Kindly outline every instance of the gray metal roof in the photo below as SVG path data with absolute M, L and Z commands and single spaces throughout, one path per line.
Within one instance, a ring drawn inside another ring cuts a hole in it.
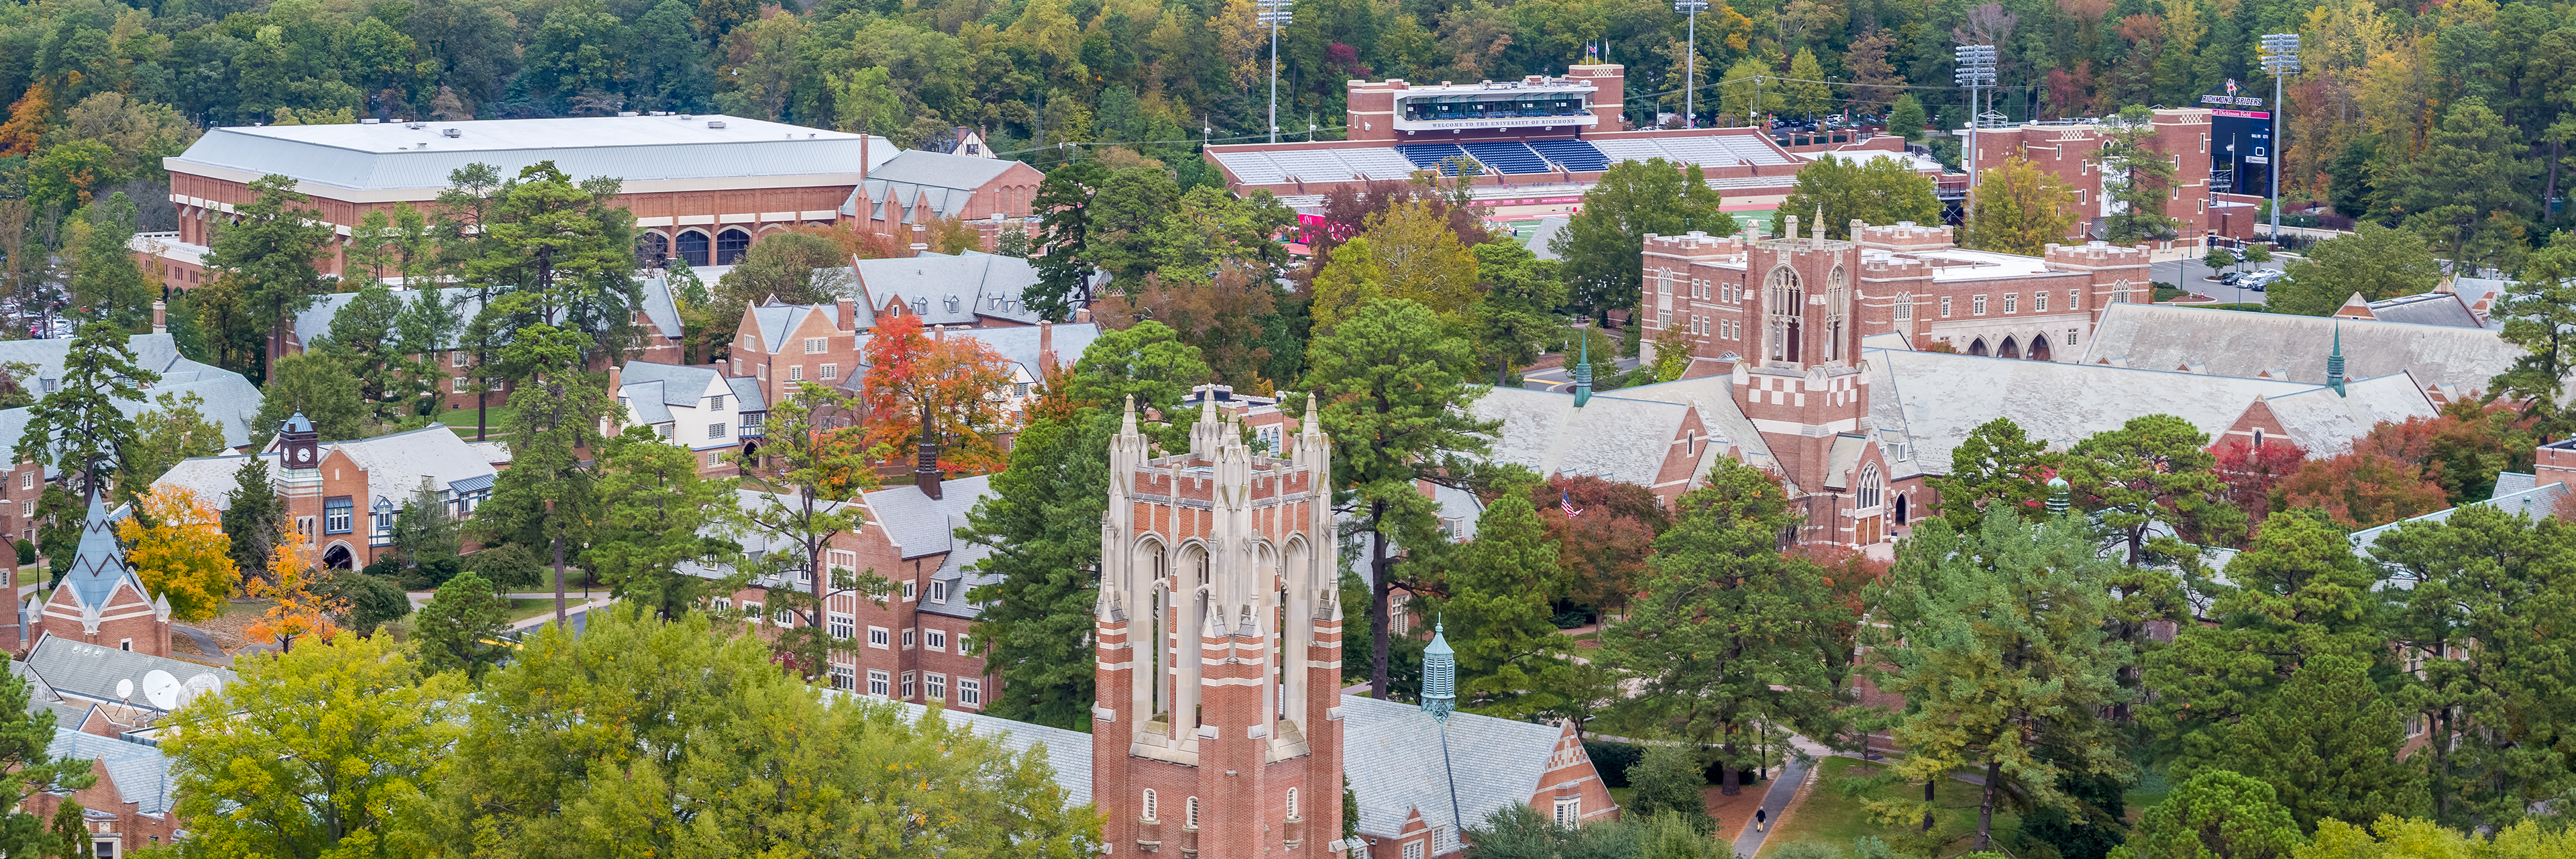
M 796 330 L 810 313 L 820 315 L 835 328 L 841 328 L 837 304 L 795 305 L 781 303 L 755 306 L 750 310 L 756 335 L 760 338 L 758 350 L 772 355 L 781 352 L 791 332 Z
M 2367 304 L 2373 315 L 2378 321 L 2471 328 L 2485 327 L 2458 294 L 2439 292 L 2397 297 Z
M 750 377 L 728 377 L 726 381 L 738 403 L 738 412 L 766 412 L 765 398 L 756 378 Z
M 951 582 L 943 599 L 933 600 L 929 594 L 923 594 L 918 604 L 918 611 L 941 615 L 972 619 L 980 616 L 984 606 L 971 600 L 970 595 L 975 588 L 998 583 L 1005 578 L 1000 574 L 982 571 L 977 564 L 992 554 L 993 547 L 970 541 L 956 541 L 954 550 L 942 559 L 942 565 L 930 576 L 933 581 Z M 966 523 L 960 518 L 958 524 L 962 527 Z
M 139 691 L 145 675 L 154 670 L 166 671 L 183 682 L 207 674 L 227 685 L 237 679 L 234 670 L 53 637 L 49 634 L 41 636 L 21 664 L 43 680 L 50 689 L 67 697 L 105 703 L 123 701 L 115 692 L 119 680 L 134 680 L 138 690 L 132 702 L 137 707 L 150 707 Z
M 332 442 L 325 447 L 340 449 L 369 473 L 371 495 L 399 505 L 417 492 L 424 478 L 429 479 L 433 491 L 449 491 L 455 483 L 479 478 L 490 479 L 498 473 L 488 462 L 450 429 L 439 424 L 421 429 L 366 439 Z M 359 504 L 363 507 L 373 504 L 372 499 Z
M 916 486 L 897 486 L 866 493 L 862 496 L 874 523 L 883 528 L 905 559 L 951 552 L 960 544 L 953 536 L 954 529 L 966 524 L 965 513 L 991 492 L 989 475 L 943 480 L 941 499 L 931 499 Z
M 1000 176 L 1020 162 L 909 149 L 873 168 L 839 209 L 844 216 L 884 219 L 888 200 L 903 208 L 902 223 L 920 223 L 922 207 L 939 217 L 978 218 L 994 213 L 966 211 L 974 191 Z
M 990 739 L 1015 753 L 1025 754 L 1034 750 L 1043 754 L 1054 782 L 1066 791 L 1066 808 L 1077 807 L 1092 802 L 1091 734 L 992 717 L 979 712 L 942 708 L 938 712 L 950 725 L 964 727 L 978 737 Z M 895 701 L 871 701 L 880 704 L 889 703 L 900 708 L 906 720 L 917 721 L 932 709 L 924 705 Z M 825 693 L 837 698 L 870 700 L 852 693 L 835 690 Z
M 166 815 L 174 806 L 175 779 L 170 772 L 171 764 L 158 748 L 121 739 L 84 733 L 75 726 L 65 727 L 58 725 L 46 752 L 55 758 L 95 760 L 104 766 L 122 801 L 136 804 L 139 814 Z
M 740 186 L 753 177 L 819 176 L 856 178 L 862 147 L 860 135 L 722 115 L 697 115 L 452 121 L 420 123 L 419 129 L 396 123 L 212 128 L 181 155 L 164 160 L 176 172 L 203 172 L 192 165 L 257 175 L 282 174 L 309 183 L 350 190 L 435 191 L 446 187 L 451 172 L 474 162 L 493 165 L 505 179 L 540 161 L 550 161 L 574 180 L 606 175 L 624 180 L 631 192 L 640 183 L 681 180 L 717 180 Z M 865 145 L 871 165 L 883 165 L 896 157 L 900 149 L 880 136 Z
M 2465 507 L 2484 506 L 2497 508 L 2508 514 L 2535 520 L 2553 516 L 2561 500 L 2571 491 L 2566 483 L 2550 483 L 2506 494 L 2501 477 L 2496 494 L 2490 499 L 2450 508 L 2397 522 L 2353 532 L 2349 537 L 2351 544 L 2356 550 L 2367 554 L 2380 536 L 2405 524 L 2421 522 L 2441 522 Z
M 856 273 L 870 310 L 892 301 L 901 303 L 928 325 L 971 325 L 979 316 L 1032 324 L 1042 318 L 1024 304 L 1023 291 L 1038 282 L 1039 274 L 1027 259 L 968 251 L 957 255 L 926 253 L 907 258 L 892 258 L 856 261 Z
M 1561 732 L 1560 728 L 1457 712 L 1448 719 L 1445 760 L 1441 725 L 1416 705 L 1346 694 L 1341 699 L 1344 722 L 1344 768 L 1360 808 L 1359 833 L 1382 837 L 1396 836 L 1411 812 L 1418 809 L 1425 821 L 1442 832 L 1431 854 L 1442 855 L 1460 849 L 1450 798 L 1454 782 L 1459 813 L 1475 826 L 1496 810 L 1529 801 L 1538 791 Z
M 1727 456 L 1727 447 L 1737 448 L 1741 462 L 1779 472 L 1792 494 L 1799 490 L 1777 462 L 1760 432 L 1743 412 L 1734 392 L 1731 375 L 1716 375 L 1614 390 L 1607 395 L 1619 399 L 1642 399 L 1685 404 L 1695 409 L 1708 433 L 1700 460 L 1695 467 L 1695 476 L 1707 472 L 1716 457 Z
M 2033 361 L 1886 349 L 1864 350 L 1871 388 L 1869 421 L 1874 429 L 1899 433 L 1904 441 L 1890 452 L 1893 480 L 1918 474 L 1948 474 L 1952 450 L 1976 427 L 1996 417 L 2010 417 L 2032 438 L 2068 445 L 2102 431 L 2116 429 L 2132 418 L 2153 414 L 2177 415 L 2213 437 L 2223 432 L 2259 397 L 2276 398 L 2317 389 L 2320 384 L 2115 367 L 2107 365 Z
M 2289 379 L 2321 384 L 2336 333 L 2341 332 L 2348 378 L 2370 378 L 2410 371 L 2419 382 L 2474 391 L 2490 390 L 2492 380 L 2525 352 L 2486 329 L 2123 303 L 2106 308 L 2082 359 L 2086 364 L 2123 358 L 2131 368 L 2168 370 L 2199 363 L 2211 374 L 2249 378 L 2274 369 L 2287 369 Z
M 189 458 L 176 464 L 153 483 L 154 488 L 174 486 L 192 490 L 200 503 L 219 511 L 228 509 L 230 496 L 238 487 L 237 475 L 243 461 L 256 456 L 268 464 L 272 482 L 279 478 L 274 455 L 234 454 L 229 455 Z
M 1678 403 L 1594 394 L 1584 408 L 1576 409 L 1570 393 L 1509 388 L 1490 388 L 1468 408 L 1476 419 L 1502 421 L 1491 459 L 1525 465 L 1543 474 L 1591 475 L 1652 488 L 1692 407 Z

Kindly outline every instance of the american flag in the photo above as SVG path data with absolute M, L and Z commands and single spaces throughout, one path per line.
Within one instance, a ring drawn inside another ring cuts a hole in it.
M 1571 504 L 1569 493 L 1561 489 L 1560 507 L 1565 516 L 1570 519 L 1579 516 L 1581 511 Z

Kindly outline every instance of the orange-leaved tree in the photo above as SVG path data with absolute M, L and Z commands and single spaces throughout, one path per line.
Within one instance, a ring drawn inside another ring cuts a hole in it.
M 241 581 L 230 555 L 231 541 L 222 529 L 220 513 L 199 501 L 194 491 L 180 486 L 154 486 L 137 499 L 138 514 L 118 522 L 117 533 L 147 590 L 168 598 L 173 619 L 184 622 L 205 621 L 218 615 Z
M 265 616 L 247 626 L 246 634 L 254 640 L 274 640 L 282 651 L 290 650 L 295 638 L 310 636 L 328 640 L 340 631 L 333 617 L 347 610 L 347 602 L 318 589 L 322 587 L 324 573 L 319 569 L 317 548 L 289 525 L 281 529 L 281 537 L 272 558 L 270 580 L 252 582 L 252 594 L 275 601 Z
M 1006 430 L 1006 388 L 1013 384 L 1013 364 L 976 338 L 966 336 L 934 337 L 927 332 L 918 316 L 908 314 L 881 319 L 867 346 L 862 392 L 867 442 L 871 448 L 884 446 L 899 455 L 925 439 L 939 446 L 936 465 L 944 471 L 983 472 L 998 470 L 1007 463 L 999 447 L 999 435 Z

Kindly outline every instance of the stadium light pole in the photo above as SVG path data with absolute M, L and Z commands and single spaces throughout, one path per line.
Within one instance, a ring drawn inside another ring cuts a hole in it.
M 1280 27 L 1293 21 L 1292 7 L 1294 0 L 1255 0 L 1258 22 L 1268 25 L 1270 30 L 1270 66 L 1269 143 L 1278 143 L 1277 106 L 1278 58 L 1278 35 Z
M 1975 133 L 1982 120 L 1981 104 L 1978 97 L 1981 90 L 1993 86 L 1996 81 L 1996 48 L 1992 45 L 1961 45 L 1956 48 L 1957 69 L 1954 74 L 1954 81 L 1969 92 L 1971 113 L 1963 161 L 1967 170 L 1971 192 L 1977 185 Z
M 2263 35 L 2260 40 L 2263 68 L 2275 78 L 2271 150 L 2267 163 L 2270 176 L 2268 190 L 2272 199 L 2270 222 L 2272 240 L 2277 244 L 2280 238 L 2280 190 L 2278 186 L 2279 165 L 2287 150 L 2283 144 L 2286 135 L 2286 103 L 2283 98 L 2283 83 L 2285 76 L 2301 72 L 2299 57 L 2300 37 L 2297 33 Z
M 1686 128 L 1695 128 L 1695 89 L 1696 85 L 1695 66 L 1696 55 L 1695 44 L 1695 32 L 1696 16 L 1708 7 L 1708 0 L 1675 0 L 1674 9 L 1687 15 L 1688 20 L 1685 80 L 1684 84 L 1685 102 L 1684 120 Z

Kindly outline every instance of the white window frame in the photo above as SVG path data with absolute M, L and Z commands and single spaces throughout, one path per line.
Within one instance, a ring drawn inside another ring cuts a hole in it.
M 803 381 L 804 375 L 804 365 L 791 365 L 788 372 L 787 381 Z
M 902 583 L 902 601 L 910 602 L 916 600 L 917 590 L 917 580 L 907 580 Z
M 1577 797 L 1554 800 L 1553 819 L 1558 826 L 1572 827 L 1579 824 L 1581 816 L 1581 797 Z
M 832 638 L 846 640 L 855 637 L 856 622 L 853 615 L 838 613 L 830 613 L 827 618 L 827 630 Z
M 706 436 L 708 440 L 722 440 L 728 438 L 727 431 L 727 424 L 721 421 L 709 423 Z
M 804 338 L 804 354 L 819 354 L 829 351 L 829 337 Z
M 923 677 L 923 696 L 926 700 L 939 701 L 945 701 L 947 694 L 947 676 L 939 673 L 924 672 Z
M 980 678 L 960 677 L 956 679 L 956 698 L 954 703 L 960 706 L 980 709 L 982 701 L 982 686 Z
M 912 650 L 916 648 L 917 632 L 917 628 L 913 628 L 907 627 L 902 632 L 903 650 Z
M 839 375 L 838 371 L 840 366 L 836 363 L 825 363 L 820 365 L 820 379 L 826 381 L 830 381 L 838 379 Z
M 2002 297 L 2002 313 L 2007 315 L 2016 313 L 2018 305 L 2018 293 L 2004 293 Z
M 1913 296 L 1909 293 L 1899 293 L 1895 298 L 1893 309 L 1893 317 L 1895 321 L 1903 322 L 1913 320 Z
M 930 583 L 929 597 L 930 601 L 946 603 L 949 593 L 949 583 L 944 580 L 935 580 Z
M 910 700 L 914 698 L 918 673 L 914 671 L 903 671 L 900 677 L 900 698 L 904 700 Z
M 867 694 L 882 698 L 888 696 L 891 690 L 891 676 L 884 670 L 871 669 L 867 671 Z
M 867 646 L 874 649 L 889 649 L 892 631 L 887 628 L 873 625 L 867 627 Z
M 854 691 L 857 685 L 856 670 L 853 666 L 839 665 L 833 665 L 830 669 L 830 678 L 831 688 L 842 691 Z
M 1940 318 L 1951 318 L 1953 314 L 1953 304 L 1952 297 L 1946 296 L 1939 298 Z
M 944 652 L 946 648 L 947 634 L 944 630 L 930 629 L 923 632 L 924 650 L 936 652 Z
M 1972 296 L 1972 316 L 1983 316 L 1987 314 L 1987 296 L 1982 294 Z
M 2048 312 L 2050 292 L 2042 290 L 2034 292 L 2034 302 L 2033 311 L 2039 313 Z

